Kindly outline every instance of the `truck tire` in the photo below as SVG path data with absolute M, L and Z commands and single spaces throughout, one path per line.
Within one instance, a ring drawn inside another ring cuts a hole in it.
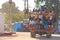
M 41 36 L 42 36 L 42 34 L 38 34 Z
M 47 39 L 48 38 L 51 38 L 51 34 L 46 34 Z
M 41 32 L 39 34 L 41 37 L 43 33 Z
M 35 38 L 36 35 L 35 32 L 31 32 L 31 37 L 34 38 Z

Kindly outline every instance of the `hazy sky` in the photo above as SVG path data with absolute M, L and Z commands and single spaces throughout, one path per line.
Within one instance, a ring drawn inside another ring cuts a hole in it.
M 23 0 L 13 0 L 11 1 L 15 2 L 16 6 L 20 8 L 18 9 L 22 11 L 24 8 L 24 4 Z M 29 9 L 33 10 L 31 9 L 33 9 L 35 4 L 34 1 L 35 0 L 29 0 Z M 6 1 L 10 1 L 8 0 L 0 0 L 0 8 L 2 8 L 2 4 L 6 2 Z

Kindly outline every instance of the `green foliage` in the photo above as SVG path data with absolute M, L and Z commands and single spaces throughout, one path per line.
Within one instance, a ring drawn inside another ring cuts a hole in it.
M 24 13 L 19 11 L 18 8 L 19 7 L 16 7 L 14 2 L 12 2 L 11 7 L 9 3 L 9 2 L 4 3 L 2 4 L 2 8 L 0 10 L 1 12 L 5 12 L 6 13 L 5 18 L 5 23 L 9 23 L 10 19 L 10 15 L 9 17 L 10 13 L 11 11 L 11 16 L 12 22 L 22 21 L 24 18 Z
M 10 7 L 10 5 L 9 2 L 4 3 L 2 5 L 2 10 L 1 8 L 2 12 L 9 13 L 10 13 L 10 9 L 11 9 L 11 13 L 15 13 L 19 12 L 18 7 L 15 7 L 15 3 L 13 1 Z
M 40 0 L 36 0 L 34 1 L 36 5 L 37 8 L 39 5 Z
M 12 14 L 11 19 L 12 17 L 12 22 L 14 22 L 23 21 L 24 17 L 24 13 L 22 12 L 18 13 Z M 9 21 L 9 14 L 8 12 L 5 16 L 5 22 L 8 23 Z
M 36 4 L 36 8 L 40 5 L 39 2 L 42 2 L 46 0 L 34 0 L 35 4 Z

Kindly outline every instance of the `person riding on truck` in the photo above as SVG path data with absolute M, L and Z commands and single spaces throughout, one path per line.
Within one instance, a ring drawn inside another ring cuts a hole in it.
M 35 15 L 31 21 L 30 19 L 30 25 L 31 37 L 35 38 L 36 34 L 43 35 L 41 34 L 46 34 L 46 37 L 51 37 L 52 32 L 53 28 L 53 23 L 55 16 L 53 12 L 54 11 L 49 11 L 48 7 L 47 9 L 46 6 L 44 6 L 42 11 L 34 11 L 33 15 L 34 13 Z M 31 25 L 34 24 L 33 26 Z
M 48 19 L 49 27 L 52 27 L 53 29 L 54 22 L 54 18 L 55 16 L 53 11 L 50 11 L 49 16 L 49 21 Z

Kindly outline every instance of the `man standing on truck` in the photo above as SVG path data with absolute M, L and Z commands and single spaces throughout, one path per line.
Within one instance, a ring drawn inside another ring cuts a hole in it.
M 53 11 L 50 11 L 49 16 L 49 20 L 48 21 L 49 27 L 53 28 L 54 18 L 55 16 Z

